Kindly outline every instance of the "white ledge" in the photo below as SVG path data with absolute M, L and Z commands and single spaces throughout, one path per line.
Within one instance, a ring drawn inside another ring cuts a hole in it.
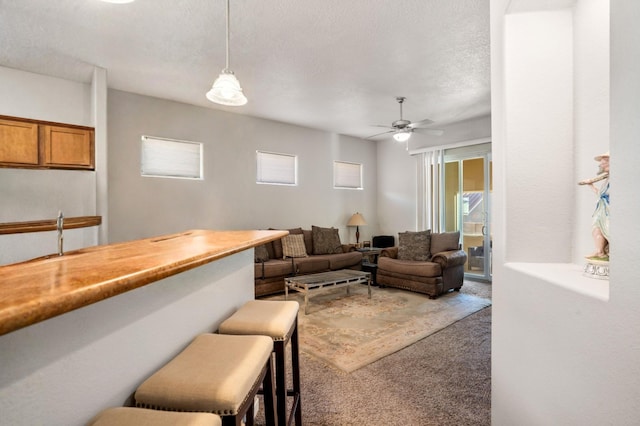
M 512 263 L 506 263 L 505 267 L 543 280 L 549 283 L 589 297 L 604 301 L 609 301 L 609 281 L 591 278 L 583 275 L 583 266 L 575 264 L 565 263 L 528 263 L 514 262 Z

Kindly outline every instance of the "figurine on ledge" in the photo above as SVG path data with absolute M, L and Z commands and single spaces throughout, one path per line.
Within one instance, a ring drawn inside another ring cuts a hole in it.
M 609 190 L 610 186 L 609 181 L 609 152 L 594 157 L 599 163 L 598 175 L 594 178 L 583 180 L 577 183 L 580 185 L 589 185 L 598 197 L 595 210 L 593 214 L 593 223 L 592 234 L 596 250 L 593 254 L 586 256 L 588 260 L 609 262 Z M 593 184 L 602 181 L 599 187 Z

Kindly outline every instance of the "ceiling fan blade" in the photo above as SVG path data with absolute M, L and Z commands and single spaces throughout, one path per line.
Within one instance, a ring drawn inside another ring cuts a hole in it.
M 365 138 L 366 139 L 368 139 L 379 136 L 384 134 L 391 133 L 395 132 L 395 130 L 389 130 L 384 132 L 372 135 Z
M 436 136 L 441 136 L 444 132 L 444 130 L 438 129 L 417 128 L 416 128 L 412 129 L 415 133 L 426 134 Z
M 382 127 L 390 129 L 396 129 L 392 126 L 384 125 L 371 125 L 371 127 Z
M 424 120 L 417 122 L 409 124 L 408 127 L 413 128 L 419 128 L 427 126 L 434 123 L 435 122 L 429 119 L 424 119 Z

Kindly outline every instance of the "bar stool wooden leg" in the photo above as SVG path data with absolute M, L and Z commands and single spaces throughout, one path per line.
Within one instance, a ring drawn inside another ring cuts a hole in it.
M 287 392 L 286 379 L 286 341 L 274 341 L 274 346 L 276 365 L 276 397 L 278 418 L 280 419 L 279 425 L 286 424 L 287 415 L 286 412 L 287 401 L 286 396 Z
M 264 382 L 263 388 L 263 392 L 265 411 L 265 419 L 275 419 L 274 423 L 278 423 L 277 420 L 277 416 L 275 406 L 275 402 L 276 398 L 275 393 L 275 370 L 273 367 L 273 357 L 270 357 L 269 366 Z M 251 410 L 253 418 L 253 415 L 254 410 L 252 406 Z
M 297 302 L 291 301 L 274 301 L 254 300 L 248 302 L 220 325 L 218 333 L 236 335 L 262 335 L 271 337 L 273 341 L 273 351 L 275 355 L 276 399 L 276 407 L 278 422 L 280 426 L 290 425 L 295 417 L 296 426 L 302 426 L 299 351 L 299 345 L 297 321 L 299 306 Z M 293 389 L 288 389 L 286 381 L 286 373 L 287 359 L 286 346 L 291 341 L 291 365 L 293 380 Z M 293 397 L 293 404 L 291 410 L 287 414 L 287 397 Z
M 302 426 L 301 391 L 299 355 L 299 342 L 298 331 L 297 316 L 295 320 L 294 330 L 291 336 L 292 368 L 293 386 L 293 392 L 294 402 L 295 422 L 296 426 Z

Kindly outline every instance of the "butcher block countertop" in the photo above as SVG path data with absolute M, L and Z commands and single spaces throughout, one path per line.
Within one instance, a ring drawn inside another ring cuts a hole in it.
M 255 230 L 235 231 L 191 230 L 179 233 L 115 244 L 91 247 L 67 252 L 62 256 L 50 255 L 23 262 L 0 267 L 0 336 L 18 329 L 120 294 L 145 285 L 285 236 L 288 231 L 259 231 Z

